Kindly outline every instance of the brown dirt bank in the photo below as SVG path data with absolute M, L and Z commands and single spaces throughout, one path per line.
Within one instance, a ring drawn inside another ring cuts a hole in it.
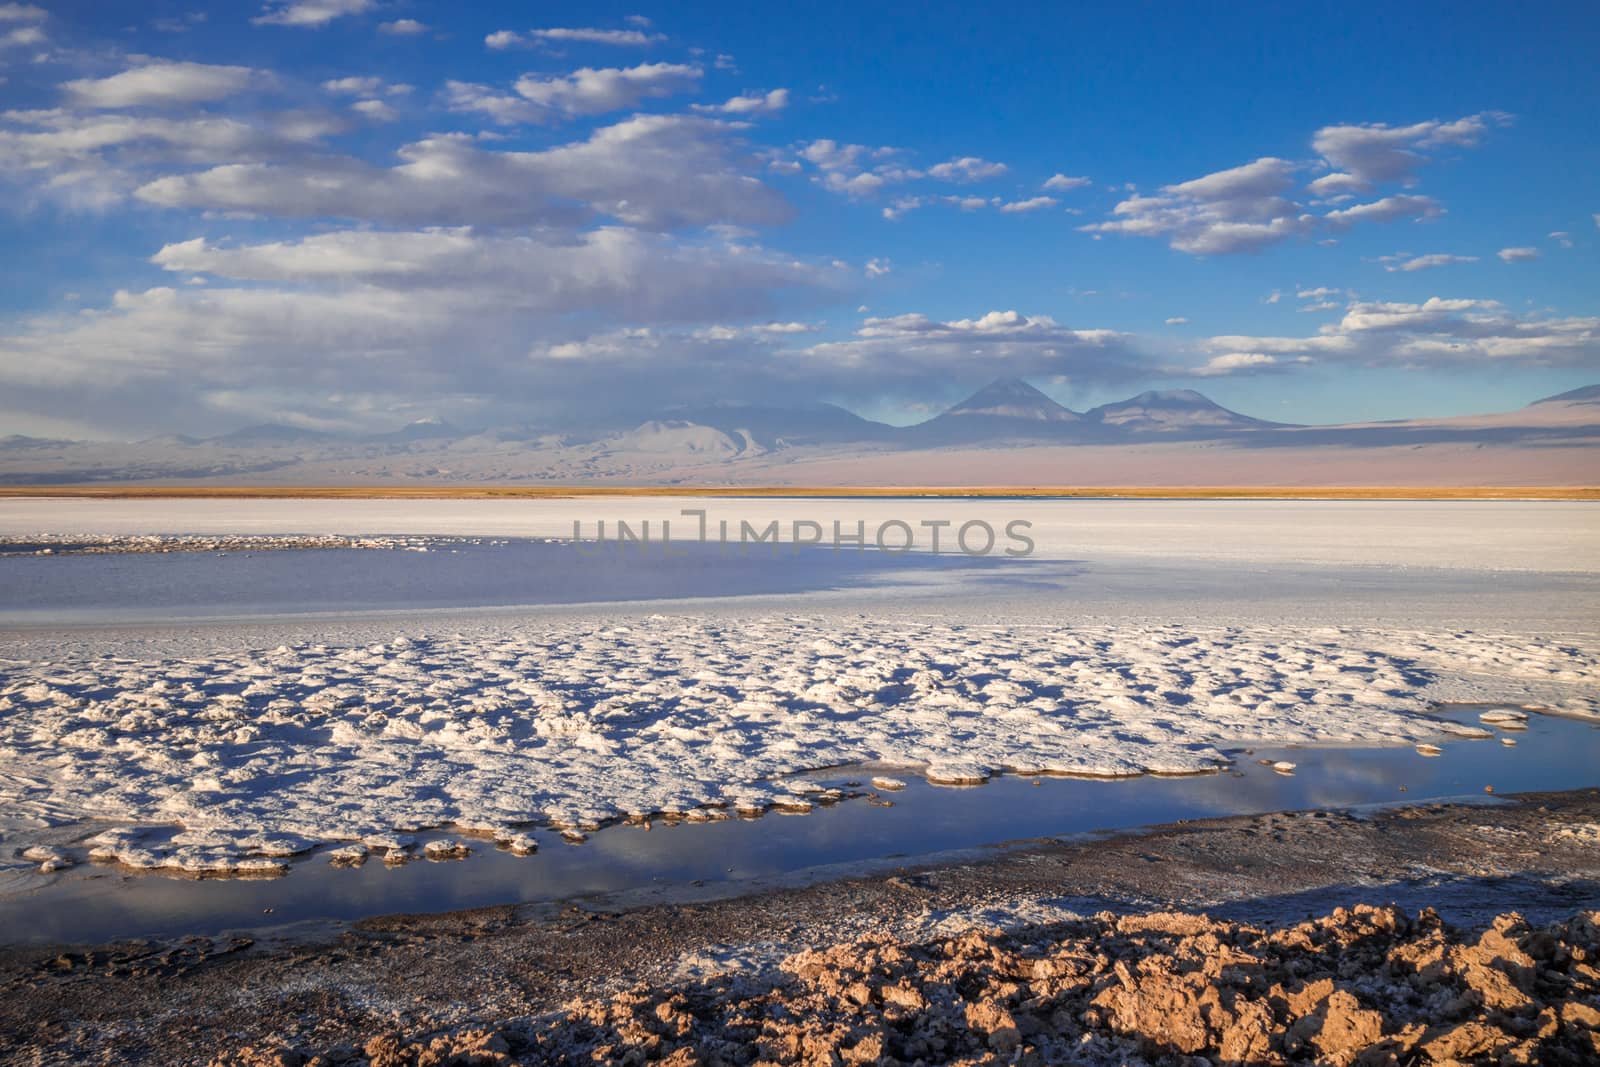
M 320 1053 L 322 1063 L 541 1062 L 599 1052 L 599 1063 L 655 1054 L 694 1063 L 679 1045 L 741 1063 L 749 1047 L 776 1062 L 842 1062 L 879 1055 L 939 1062 L 1122 1062 L 1137 1056 L 1182 1063 L 1190 1054 L 1239 1061 L 1413 1062 L 1596 1062 L 1600 999 L 1594 907 L 1600 906 L 1600 790 L 1524 795 L 1495 806 L 1429 804 L 1357 817 L 1338 813 L 1284 814 L 1195 822 L 1098 840 L 1020 845 L 982 860 L 726 898 L 610 910 L 605 901 L 368 920 L 323 943 L 126 945 L 79 951 L 13 949 L 0 954 L 0 1058 L 17 1063 L 295 1062 Z M 991 912 L 1027 919 L 1030 905 L 1066 900 L 1081 914 L 1203 908 L 1216 917 L 1099 918 L 983 933 Z M 702 978 L 678 965 L 695 954 L 744 958 L 744 971 Z M 1401 910 L 1351 911 L 1303 924 L 1307 912 L 1398 901 Z M 1493 915 L 1517 910 L 1531 925 L 1508 918 L 1490 927 Z M 551 1014 L 571 1006 L 567 1023 L 554 1027 Z M 1456 927 L 1420 911 L 1431 903 Z

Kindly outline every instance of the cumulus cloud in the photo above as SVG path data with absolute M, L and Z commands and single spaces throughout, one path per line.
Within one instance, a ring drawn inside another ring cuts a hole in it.
M 1285 195 L 1293 188 L 1296 165 L 1275 157 L 1264 157 L 1251 163 L 1164 187 L 1159 196 L 1131 196 L 1113 207 L 1113 219 L 1080 227 L 1087 232 L 1163 238 L 1177 250 L 1199 255 L 1251 252 L 1312 229 L 1316 220 Z
M 223 162 L 284 160 L 300 157 L 316 149 L 325 137 L 342 129 L 344 123 L 321 114 L 283 113 L 249 119 L 200 115 L 175 117 L 140 114 L 81 113 L 57 108 L 37 111 L 5 113 L 11 128 L 0 127 L 0 172 L 33 185 L 37 193 L 78 208 L 101 209 L 120 201 L 154 170 Z
M 19 3 L 0 3 L 0 49 L 41 45 L 47 41 L 47 35 L 40 25 L 49 16 L 45 10 L 35 5 Z
M 1064 377 L 1083 382 L 1121 382 L 1151 371 L 1151 363 L 1137 350 L 1132 337 L 1114 330 L 1069 328 L 1044 315 L 1032 316 L 1009 310 L 989 312 L 975 319 L 939 320 L 919 313 L 867 318 L 852 339 L 816 344 L 796 354 L 806 372 L 819 375 L 822 381 L 858 382 L 857 388 L 929 397 L 950 378 L 1003 375 Z
M 547 41 L 627 47 L 643 47 L 667 40 L 665 35 L 657 33 L 647 33 L 640 29 L 609 29 L 580 27 L 576 28 L 551 28 L 530 30 L 526 35 L 512 34 L 516 43 Z
M 781 111 L 787 107 L 789 100 L 789 89 L 781 88 L 764 93 L 749 93 L 734 97 L 719 105 L 692 105 L 693 110 L 706 113 L 717 113 L 737 115 L 769 114 Z
M 1539 258 L 1540 252 L 1534 247 L 1509 247 L 1499 250 L 1496 254 L 1503 261 L 1509 263 L 1529 262 Z
M 777 193 L 737 167 L 728 136 L 735 130 L 719 120 L 688 116 L 638 116 L 594 131 L 588 139 L 536 152 L 488 151 L 466 135 L 438 135 L 402 147 L 399 164 L 385 169 L 351 157 L 320 157 L 279 164 L 235 164 L 156 180 L 138 189 L 139 198 L 162 206 L 239 212 L 295 218 L 341 218 L 402 225 L 573 225 L 597 214 L 653 230 L 724 223 L 763 224 L 785 221 L 791 210 Z
M 377 8 L 376 0 L 294 0 L 274 7 L 268 7 L 263 14 L 250 20 L 256 24 L 311 28 L 319 28 L 341 17 L 364 13 Z
M 77 106 L 99 109 L 116 109 L 145 106 L 170 107 L 217 101 L 267 83 L 271 76 L 249 67 L 166 61 L 152 61 L 105 78 L 68 81 L 62 86 L 70 101 Z
M 661 98 L 695 90 L 703 74 L 698 67 L 680 64 L 655 63 L 626 68 L 582 68 L 570 74 L 554 76 L 525 75 L 515 83 L 516 92 L 536 109 L 529 114 L 548 116 L 588 116 L 637 107 L 643 100 Z
M 1397 195 L 1328 212 L 1325 218 L 1329 225 L 1340 228 L 1359 222 L 1386 222 L 1409 218 L 1418 220 L 1435 218 L 1444 213 L 1442 206 L 1430 197 L 1414 195 Z
M 928 169 L 928 176 L 940 180 L 968 184 L 1003 176 L 1008 170 L 1007 165 L 970 156 L 957 158 L 933 166 Z
M 1399 256 L 1393 257 L 1381 257 L 1385 260 L 1394 259 L 1386 264 L 1385 270 L 1392 272 L 1412 272 L 1456 264 L 1477 262 L 1480 257 L 1449 254 L 1429 254 L 1412 257 Z
M 592 44 L 623 47 L 643 47 L 668 40 L 664 34 L 648 33 L 638 29 L 566 28 L 533 29 L 524 33 L 508 30 L 496 31 L 486 36 L 485 44 L 492 49 L 501 50 L 517 47 L 525 47 L 545 42 Z
M 1048 191 L 1065 192 L 1085 187 L 1091 184 L 1091 180 L 1085 177 L 1075 177 L 1066 175 L 1062 173 L 1057 173 L 1042 184 L 1042 188 Z
M 34 319 L 11 337 L 0 337 L 0 388 L 41 410 L 103 415 L 109 425 L 156 429 L 176 411 L 217 412 L 247 397 L 257 419 L 288 411 L 315 414 L 331 394 L 359 404 L 429 396 L 527 419 L 582 398 L 584 414 L 603 415 L 607 404 L 649 404 L 704 388 L 709 367 L 672 363 L 642 368 L 636 392 L 601 367 L 592 374 L 541 369 L 529 356 L 534 350 L 587 336 L 586 322 L 682 324 L 733 357 L 736 343 L 797 337 L 812 327 L 771 315 L 779 295 L 832 295 L 845 280 L 844 272 L 742 243 L 719 240 L 688 242 L 608 226 L 581 234 L 496 235 L 458 229 L 401 232 L 339 231 L 287 241 L 238 246 L 197 239 L 166 245 L 152 261 L 178 277 L 204 276 L 211 285 L 119 292 L 106 308 Z
M 871 197 L 889 184 L 923 177 L 922 172 L 904 166 L 896 161 L 897 150 L 886 147 L 873 149 L 860 144 L 842 144 L 831 139 L 818 139 L 800 147 L 797 158 L 809 163 L 819 171 L 818 181 L 827 190 L 855 199 Z
M 1491 299 L 1433 297 L 1421 302 L 1353 301 L 1338 322 L 1323 326 L 1313 337 L 1217 336 L 1206 341 L 1204 348 L 1223 356 L 1241 353 L 1268 354 L 1281 366 L 1286 360 L 1408 367 L 1465 366 L 1600 367 L 1600 318 L 1517 315 Z M 1229 372 L 1249 372 L 1253 365 L 1241 362 Z
M 1132 195 L 1114 206 L 1111 218 L 1079 228 L 1093 234 L 1113 233 L 1163 239 L 1174 249 L 1198 255 L 1216 255 L 1256 251 L 1294 237 L 1308 236 L 1325 227 L 1340 230 L 1357 223 L 1378 223 L 1438 217 L 1445 210 L 1434 198 L 1412 194 L 1389 195 L 1316 214 L 1295 197 L 1301 165 L 1276 157 L 1263 157 L 1253 162 L 1161 188 L 1159 195 Z M 1381 182 L 1411 182 L 1416 170 L 1430 158 L 1429 149 L 1475 146 L 1491 126 L 1509 121 L 1501 112 L 1486 112 L 1449 122 L 1431 121 L 1398 128 L 1380 124 L 1327 126 L 1315 132 L 1312 145 L 1332 170 L 1304 186 L 1319 205 L 1344 204 Z
M 1039 196 L 1027 199 L 1000 204 L 999 210 L 1004 213 L 1028 213 L 1049 208 L 1056 206 L 1059 202 L 1056 198 L 1048 196 Z
M 29 25 L 19 27 L 0 33 L 0 48 L 20 47 L 44 44 L 48 38 L 45 32 L 38 26 Z
M 352 76 L 324 81 L 321 87 L 332 93 L 346 95 L 371 96 L 386 95 L 402 95 L 412 92 L 412 86 L 401 83 L 389 83 L 378 77 L 372 76 Z
M 363 99 L 350 104 L 351 109 L 364 117 L 374 121 L 383 122 L 391 122 L 397 120 L 401 114 L 387 102 L 379 99 Z
M 1203 377 L 1223 376 L 1244 371 L 1259 371 L 1277 366 L 1279 362 L 1278 358 L 1270 354 L 1258 352 L 1232 352 L 1211 357 L 1205 364 L 1191 372 L 1194 376 Z
M 1418 168 L 1430 159 L 1430 150 L 1448 147 L 1471 147 L 1478 144 L 1491 127 L 1506 125 L 1511 118 L 1500 111 L 1473 114 L 1453 121 L 1432 120 L 1395 128 L 1382 123 L 1327 126 L 1315 131 L 1311 145 L 1338 173 L 1318 180 L 1325 183 L 1319 194 L 1337 188 L 1341 191 L 1363 191 L 1379 183 L 1411 181 Z
M 390 35 L 405 36 L 419 35 L 428 32 L 429 26 L 417 20 L 409 18 L 404 18 L 380 23 L 378 27 L 379 32 Z

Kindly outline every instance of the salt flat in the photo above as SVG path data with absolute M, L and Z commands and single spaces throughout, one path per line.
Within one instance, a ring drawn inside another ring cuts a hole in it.
M 618 519 L 638 528 L 649 519 L 657 537 L 667 520 L 677 540 L 693 537 L 699 521 L 681 512 L 702 509 L 712 523 L 749 521 L 759 526 L 778 520 L 780 536 L 789 539 L 795 521 L 816 521 L 831 534 L 831 523 L 865 524 L 869 534 L 893 519 L 909 523 L 922 535 L 918 548 L 930 543 L 922 522 L 984 520 L 999 529 L 1012 520 L 1029 521 L 1037 558 L 1141 557 L 1168 560 L 1227 560 L 1272 563 L 1362 564 L 1593 573 L 1600 570 L 1600 503 L 1491 501 L 1045 500 L 649 498 L 480 500 L 150 499 L 0 498 L 0 537 L 48 532 L 90 535 L 177 534 L 392 534 L 571 538 L 576 521 L 585 537 L 594 537 L 601 519 L 614 538 Z
M 804 808 L 813 802 L 794 772 L 870 761 L 957 783 L 1004 771 L 1098 775 L 1201 772 L 1223 765 L 1225 747 L 1243 744 L 1405 745 L 1476 731 L 1427 716 L 1435 700 L 1501 701 L 1600 715 L 1600 637 L 1595 632 L 1595 507 L 1583 504 L 819 501 L 704 501 L 708 512 L 772 519 L 1033 521 L 1041 557 L 918 582 L 915 571 L 874 586 L 722 599 L 714 579 L 692 603 L 419 608 L 405 617 L 280 615 L 223 624 L 190 619 L 96 631 L 10 631 L 0 663 L 0 796 L 9 853 L 92 819 L 107 823 L 77 846 L 128 865 L 198 871 L 268 870 L 319 842 L 357 841 L 376 852 L 405 851 L 409 833 L 442 825 L 514 840 L 531 825 L 589 828 L 619 817 Z M 4 502 L 0 533 L 394 533 L 571 535 L 571 520 L 662 518 L 698 501 L 118 501 Z M 402 579 L 417 556 L 367 552 Z M 34 566 L 100 566 L 86 558 L 22 561 Z

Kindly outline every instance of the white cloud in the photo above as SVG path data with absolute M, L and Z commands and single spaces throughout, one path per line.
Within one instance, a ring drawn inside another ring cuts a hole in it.
M 786 108 L 789 101 L 789 90 L 784 87 L 764 93 L 749 93 L 731 98 L 721 105 L 692 105 L 693 110 L 705 113 L 717 113 L 741 115 L 764 114 L 776 113 Z
M 1049 191 L 1065 192 L 1089 186 L 1093 182 L 1085 177 L 1072 177 L 1061 173 L 1057 173 L 1042 184 L 1042 188 Z
M 1496 254 L 1501 260 L 1508 263 L 1516 263 L 1532 261 L 1539 258 L 1540 252 L 1534 247 L 1509 247 L 1499 250 Z
M 119 292 L 108 307 L 38 317 L 0 340 L 0 391 L 39 411 L 66 411 L 81 419 L 103 416 L 107 425 L 170 429 L 174 417 L 245 421 L 233 405 L 246 404 L 251 422 L 280 410 L 339 418 L 338 407 L 381 408 L 395 398 L 494 408 L 509 422 L 556 413 L 581 396 L 586 417 L 626 403 L 653 408 L 703 392 L 708 374 L 727 382 L 771 373 L 738 366 L 753 344 L 795 337 L 813 328 L 772 314 L 776 293 L 831 293 L 845 280 L 841 272 L 746 244 L 721 241 L 689 242 L 623 228 L 604 228 L 579 235 L 484 235 L 464 229 L 405 232 L 339 231 L 276 243 L 234 246 L 197 239 L 164 246 L 153 261 L 176 277 L 199 276 L 210 286 Z M 634 351 L 639 374 L 618 380 L 613 369 L 551 372 L 528 358 L 530 350 L 571 340 L 574 316 L 624 323 L 718 324 L 750 320 L 750 326 L 697 328 L 728 368 L 673 362 L 672 353 Z
M 1322 227 L 1341 229 L 1356 223 L 1433 218 L 1443 213 L 1443 207 L 1429 196 L 1392 195 L 1315 215 L 1290 196 L 1302 166 L 1277 157 L 1264 157 L 1250 163 L 1161 188 L 1160 195 L 1132 195 L 1114 206 L 1112 218 L 1079 228 L 1094 234 L 1112 233 L 1165 239 L 1173 249 L 1199 255 L 1255 251 L 1295 236 L 1309 236 Z M 1410 181 L 1416 169 L 1429 159 L 1423 150 L 1475 145 L 1492 124 L 1505 124 L 1510 118 L 1498 112 L 1486 112 L 1449 122 L 1433 121 L 1395 128 L 1380 124 L 1327 126 L 1315 132 L 1312 145 L 1335 170 L 1313 180 L 1305 187 L 1319 205 L 1347 202 L 1381 181 Z
M 72 102 L 80 106 L 101 109 L 114 109 L 143 106 L 176 106 L 216 101 L 270 82 L 270 75 L 252 68 L 187 62 L 153 61 L 101 79 L 83 79 L 66 82 L 63 87 Z
M 969 184 L 1002 176 L 1009 170 L 1005 164 L 968 156 L 957 158 L 935 165 L 927 170 L 928 176 L 936 179 L 965 184 Z
M 392 122 L 399 118 L 399 112 L 385 101 L 376 99 L 367 99 L 354 102 L 350 105 L 352 110 L 371 120 L 381 122 Z
M 1203 365 L 1192 372 L 1195 376 L 1205 377 L 1222 376 L 1245 370 L 1257 371 L 1270 367 L 1275 367 L 1279 362 L 1276 356 L 1258 352 L 1233 352 L 1214 356 Z
M 35 5 L 12 2 L 0 3 L 0 23 L 29 22 L 43 21 L 48 17 L 48 13 L 42 8 Z
M 380 33 L 401 36 L 419 35 L 428 32 L 429 28 L 426 24 L 412 18 L 404 18 L 381 23 L 378 27 Z
M 1411 272 L 1456 264 L 1477 262 L 1480 257 L 1449 254 L 1430 254 L 1412 257 L 1396 257 L 1397 261 L 1386 265 L 1385 270 L 1392 272 L 1398 271 Z
M 377 8 L 376 0 L 294 0 L 274 8 L 270 7 L 261 15 L 250 20 L 255 24 L 318 28 L 340 17 L 364 13 Z
M 401 83 L 389 83 L 378 77 L 370 76 L 353 76 L 324 81 L 321 86 L 330 93 L 373 97 L 380 95 L 402 95 L 412 92 L 412 86 Z
M 1508 124 L 1510 117 L 1501 112 L 1484 112 L 1448 122 L 1434 120 L 1394 128 L 1383 123 L 1327 126 L 1317 130 L 1312 139 L 1312 147 L 1331 165 L 1350 178 L 1350 182 L 1335 174 L 1319 180 L 1329 183 L 1317 192 L 1326 193 L 1337 187 L 1339 191 L 1360 191 L 1382 182 L 1410 182 L 1418 168 L 1429 160 L 1425 150 L 1447 147 L 1471 147 L 1476 145 L 1492 126 Z
M 1369 187 L 1366 183 L 1350 174 L 1342 172 L 1332 172 L 1309 182 L 1306 189 L 1315 196 L 1326 198 L 1345 198 L 1349 195 L 1366 191 Z
M 1396 195 L 1342 209 L 1330 211 L 1325 217 L 1329 225 L 1340 227 L 1363 221 L 1386 222 L 1405 218 L 1426 219 L 1438 217 L 1445 211 L 1438 202 L 1427 196 L 1411 195 Z
M 1280 365 L 1290 360 L 1412 367 L 1447 365 L 1513 365 L 1543 367 L 1600 367 L 1600 318 L 1549 318 L 1515 315 L 1494 300 L 1433 297 L 1419 303 L 1368 301 L 1351 302 L 1340 322 L 1324 325 L 1316 335 L 1302 338 L 1282 337 L 1219 336 L 1208 339 L 1204 347 L 1219 354 L 1256 353 L 1276 356 Z M 1248 372 L 1248 364 L 1234 369 Z
M 582 68 L 568 75 L 548 77 L 526 75 L 518 80 L 515 87 L 519 95 L 533 104 L 552 113 L 564 115 L 594 115 L 636 107 L 645 99 L 660 98 L 691 91 L 698 87 L 703 72 L 697 67 L 681 64 L 655 63 L 626 68 Z
M 991 311 L 977 318 L 942 321 L 917 313 L 867 318 L 851 340 L 817 344 L 796 355 L 807 373 L 854 383 L 856 389 L 885 389 L 906 394 L 929 395 L 930 384 L 998 375 L 1063 376 L 1082 381 L 1122 381 L 1149 370 L 1149 363 L 1133 349 L 1129 336 L 1112 330 L 1067 328 L 1048 316 L 1027 316 L 1014 311 Z
M 466 135 L 438 135 L 402 147 L 399 164 L 388 169 L 345 157 L 316 157 L 279 164 L 241 164 L 159 179 L 138 189 L 140 198 L 159 205 L 302 218 L 333 217 L 403 225 L 572 225 L 596 213 L 649 229 L 709 225 L 714 223 L 767 224 L 786 220 L 790 209 L 777 193 L 735 166 L 728 137 L 736 130 L 721 121 L 700 117 L 640 115 L 594 131 L 586 140 L 534 152 L 487 151 Z
M 319 114 L 282 113 L 249 120 L 202 115 L 177 118 L 164 116 L 92 113 L 52 109 L 38 111 L 5 113 L 13 128 L 0 127 L 0 171 L 32 186 L 39 195 L 81 209 L 102 209 L 116 203 L 154 171 L 184 166 L 290 159 L 307 154 L 326 136 L 343 128 L 345 123 Z
M 486 45 L 493 49 L 501 50 L 517 47 L 526 47 L 544 42 L 591 44 L 624 47 L 644 47 L 668 40 L 664 34 L 646 33 L 639 28 L 626 30 L 578 27 L 537 29 L 521 33 L 510 30 L 495 31 L 485 38 Z
M 1172 326 L 1187 325 L 1190 321 L 1187 317 L 1179 316 L 1174 316 L 1164 320 L 1166 325 Z
M 552 117 L 547 110 L 519 96 L 479 84 L 447 80 L 441 97 L 448 110 L 460 113 L 478 113 L 501 125 L 537 124 L 547 121 Z
M 864 273 L 869 277 L 882 277 L 892 272 L 892 265 L 890 260 L 886 258 L 872 258 L 867 261 L 864 268 Z
M 1038 196 L 1024 200 L 1004 203 L 998 209 L 1004 213 L 1028 213 L 1056 206 L 1059 202 L 1056 198 L 1048 196 Z
M 23 26 L 0 34 L 0 48 L 21 47 L 39 45 L 46 42 L 47 36 L 43 30 L 37 26 Z
M 798 150 L 798 158 L 810 163 L 822 173 L 816 179 L 826 190 L 856 199 L 872 196 L 888 185 L 923 178 L 923 172 L 903 165 L 897 161 L 899 150 L 888 147 L 872 148 L 857 144 L 842 144 L 831 139 L 820 139 L 808 143 Z M 873 160 L 880 161 L 866 169 Z
M 1252 251 L 1311 230 L 1316 220 L 1284 195 L 1293 185 L 1296 165 L 1274 157 L 1264 157 L 1248 164 L 1162 188 L 1161 196 L 1134 195 L 1118 203 L 1113 210 L 1114 219 L 1079 227 L 1086 232 L 1164 238 L 1176 250 L 1199 255 Z
M 1573 248 L 1573 243 L 1570 232 L 1566 231 L 1552 231 L 1547 236 L 1561 247 L 1566 248 Z
M 646 46 L 666 40 L 665 35 L 645 33 L 638 29 L 623 30 L 590 28 L 550 28 L 531 30 L 529 36 L 536 39 L 545 40 L 634 47 Z

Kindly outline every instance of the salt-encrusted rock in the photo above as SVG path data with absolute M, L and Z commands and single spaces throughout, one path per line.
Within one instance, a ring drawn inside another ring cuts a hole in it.
M 427 859 L 436 861 L 455 860 L 463 859 L 470 855 L 471 850 L 469 846 L 452 838 L 443 838 L 427 842 L 424 847 L 424 854 Z
M 365 863 L 369 855 L 369 849 L 364 845 L 358 843 L 343 846 L 332 850 L 328 853 L 330 863 L 335 866 L 352 867 L 358 867 Z

